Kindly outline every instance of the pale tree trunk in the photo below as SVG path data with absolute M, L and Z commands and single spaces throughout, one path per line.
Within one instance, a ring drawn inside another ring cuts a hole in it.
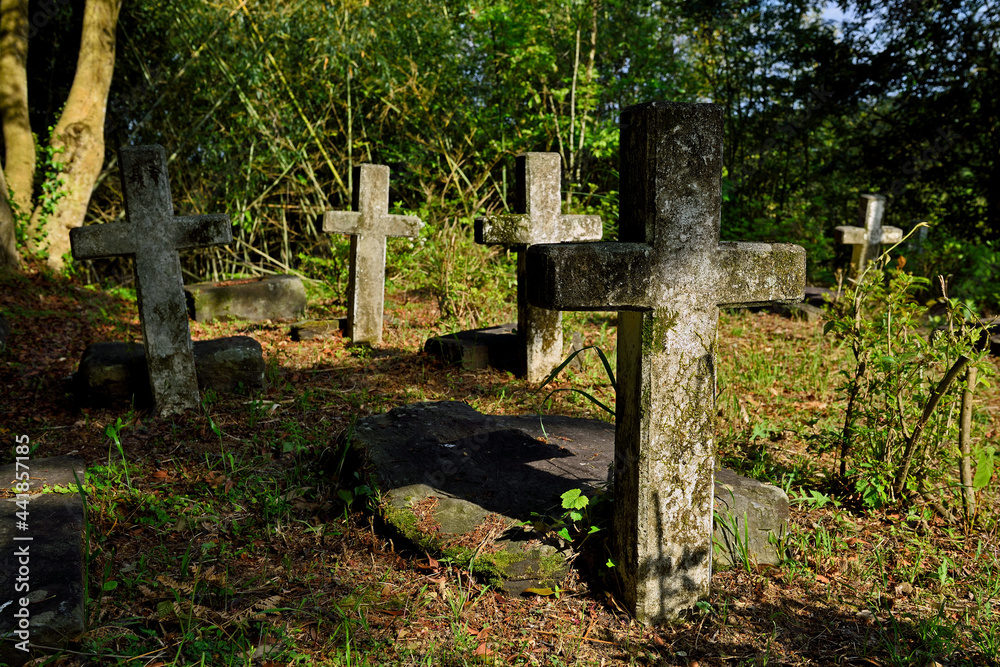
M 0 271 L 20 268 L 20 257 L 17 251 L 16 245 L 14 221 L 12 211 L 6 198 L 7 186 L 2 168 L 0 170 L 0 193 L 4 193 L 0 198 Z
M 115 63 L 115 31 L 122 0 L 86 0 L 81 44 L 75 77 L 63 112 L 52 133 L 51 146 L 59 151 L 53 158 L 61 163 L 63 184 L 59 187 L 60 198 L 53 213 L 46 220 L 41 206 L 36 206 L 31 221 L 32 233 L 43 227 L 48 241 L 49 267 L 59 270 L 64 266 L 63 256 L 70 252 L 69 231 L 83 224 L 93 187 L 102 167 L 105 153 L 104 130 L 107 100 Z
M 23 214 L 30 214 L 35 166 L 35 146 L 28 115 L 27 76 L 26 70 L 28 46 L 28 0 L 0 0 L 0 122 L 2 122 L 5 147 L 5 158 L 4 171 L 15 203 Z M 7 197 L 6 188 L 2 194 Z

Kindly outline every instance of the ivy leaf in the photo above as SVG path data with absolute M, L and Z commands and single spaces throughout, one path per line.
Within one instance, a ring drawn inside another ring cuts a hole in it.
M 582 493 L 580 489 L 570 489 L 561 495 L 562 503 L 562 507 L 565 509 L 581 509 L 587 506 L 589 502 L 589 498 L 580 494 Z

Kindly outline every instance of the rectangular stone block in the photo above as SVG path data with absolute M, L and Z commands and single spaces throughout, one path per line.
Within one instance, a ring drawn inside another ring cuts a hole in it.
M 185 293 L 190 317 L 199 322 L 225 321 L 237 319 L 250 322 L 277 321 L 292 321 L 301 317 L 307 305 L 304 285 L 298 276 L 288 275 L 276 275 L 261 278 L 213 283 L 202 283 L 183 286 Z
M 145 350 L 140 343 L 107 342 L 90 344 L 85 350 L 73 382 L 78 403 L 82 406 L 96 407 L 131 402 L 138 407 L 146 407 L 152 403 L 145 360 Z M 265 386 L 265 365 L 260 344 L 252 338 L 244 336 L 193 342 L 195 368 L 198 385 L 201 390 L 210 389 L 222 393 L 263 390 Z

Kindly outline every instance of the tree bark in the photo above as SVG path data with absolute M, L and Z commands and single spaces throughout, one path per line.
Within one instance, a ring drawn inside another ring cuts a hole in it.
M 6 197 L 7 187 L 2 168 L 0 171 L 0 207 L 0 271 L 11 269 L 16 270 L 20 268 L 20 258 L 16 246 L 15 228 L 13 214 Z
M 115 64 L 115 31 L 122 0 L 88 0 L 85 6 L 81 44 L 75 76 L 64 110 L 52 133 L 51 146 L 60 151 L 53 158 L 61 164 L 63 182 L 58 189 L 59 200 L 54 211 L 47 218 L 42 205 L 36 205 L 30 225 L 33 232 L 44 227 L 48 244 L 48 265 L 55 270 L 62 270 L 65 255 L 70 252 L 69 231 L 83 224 L 94 184 L 101 171 L 105 155 L 104 130 L 107 100 Z
M 28 26 L 28 0 L 0 0 L 0 122 L 2 122 L 5 153 L 4 171 L 16 205 L 24 215 L 30 213 L 35 165 L 35 145 L 31 130 L 28 109 L 27 78 Z M 6 198 L 6 188 L 2 194 Z

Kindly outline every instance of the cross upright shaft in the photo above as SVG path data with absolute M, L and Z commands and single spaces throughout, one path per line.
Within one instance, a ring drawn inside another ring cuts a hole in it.
M 715 384 L 714 352 L 719 307 L 801 300 L 804 290 L 805 250 L 791 244 L 719 243 L 723 128 L 721 107 L 656 102 L 627 108 L 621 119 L 621 242 L 532 246 L 527 252 L 528 298 L 536 306 L 564 310 L 619 310 L 617 379 L 613 546 L 624 598 L 639 620 L 650 623 L 672 618 L 708 594 L 711 572 L 713 489 L 715 462 L 713 423 Z
M 562 215 L 561 210 L 561 159 L 558 153 L 527 153 L 516 157 L 516 186 L 515 213 L 488 216 L 475 219 L 475 239 L 477 243 L 499 245 L 514 248 L 517 254 L 518 353 L 521 372 L 531 384 L 541 382 L 562 361 L 563 343 L 561 312 L 532 306 L 526 297 L 525 249 L 532 244 L 600 240 L 603 231 L 600 217 L 591 215 Z
M 380 344 L 382 339 L 385 276 L 386 236 L 412 237 L 418 235 L 423 222 L 415 216 L 392 215 L 388 214 L 389 200 L 389 166 L 364 164 L 355 168 L 351 212 L 329 211 L 324 214 L 323 231 L 350 234 L 347 335 L 356 344 Z
M 73 255 L 77 260 L 117 256 L 133 256 L 140 319 L 152 393 L 157 412 L 161 417 L 197 407 L 199 396 L 179 254 L 179 250 L 232 243 L 232 232 L 227 215 L 174 217 L 165 150 L 160 145 L 120 147 L 119 161 L 127 222 L 114 222 L 73 229 L 70 234 Z

